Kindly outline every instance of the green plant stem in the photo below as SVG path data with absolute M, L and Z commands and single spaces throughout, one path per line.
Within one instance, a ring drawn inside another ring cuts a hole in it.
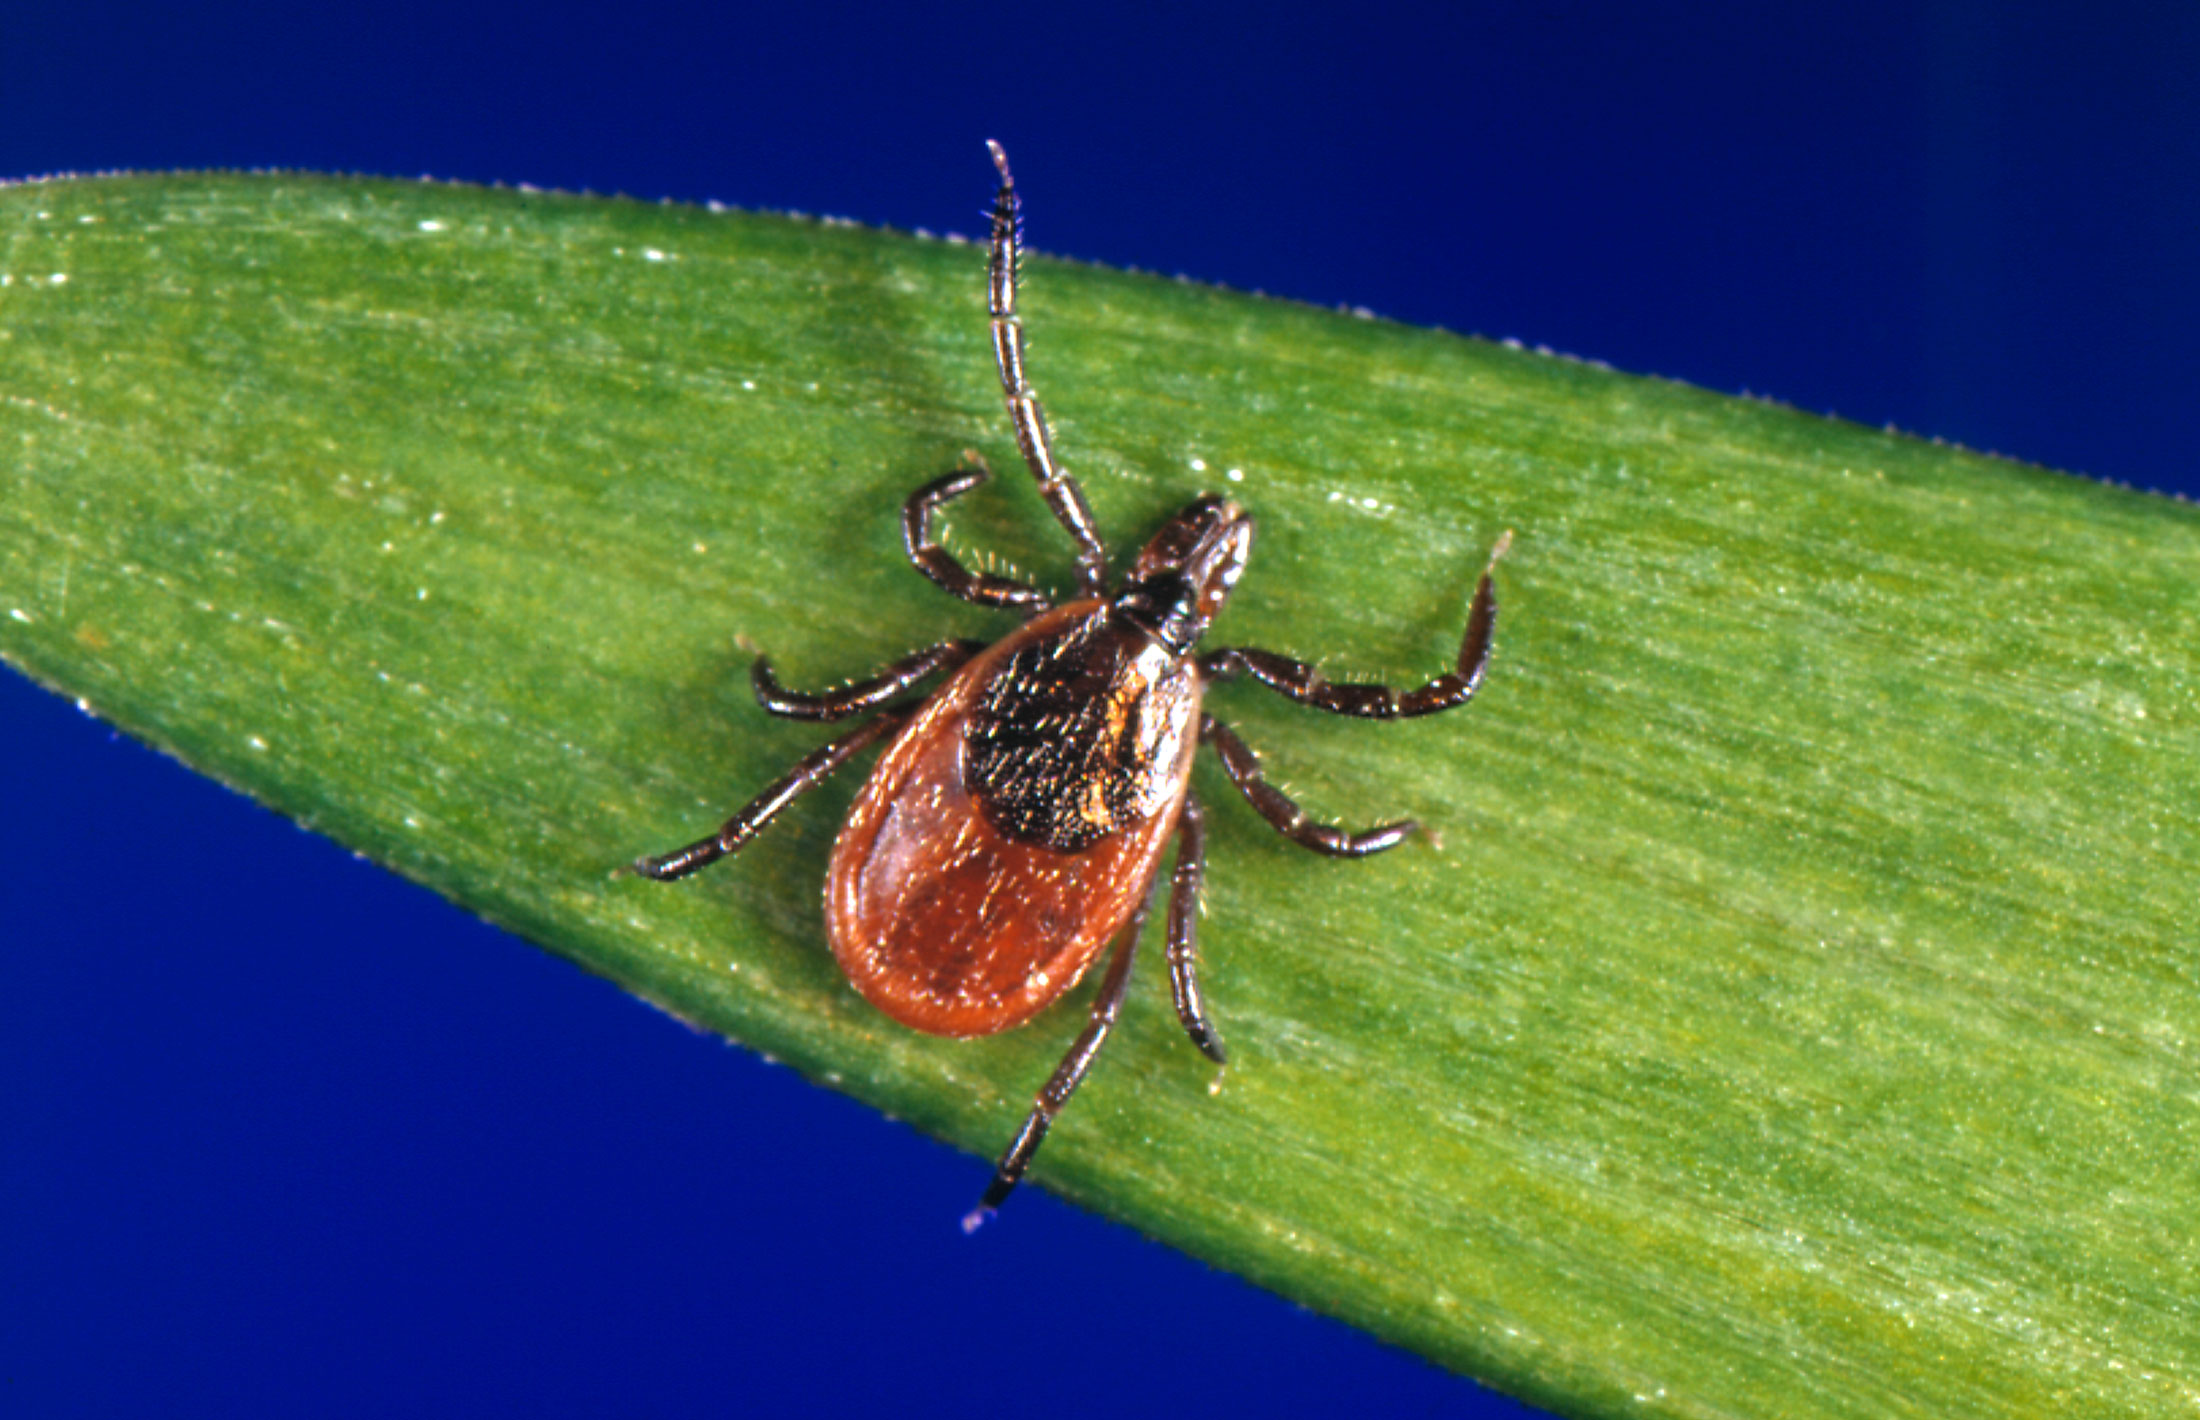
M 1318 657 L 1332 676 L 1417 682 L 1444 664 L 1490 544 L 1512 528 L 1495 665 L 1473 708 L 1397 726 L 1334 721 L 1241 685 L 1210 697 L 1314 813 L 1357 824 L 1411 813 L 1441 837 L 1359 864 L 1315 860 L 1261 826 L 1211 766 L 1206 985 L 1235 1061 L 1223 1082 L 1180 1037 L 1156 972 L 1039 1160 L 1035 1181 L 1279 1291 L 1541 1403 L 1579 1415 L 2175 1415 L 2199 1404 L 2199 961 L 2189 933 L 2200 793 L 2200 525 L 2187 505 L 1571 361 L 1149 277 L 1034 260 L 1025 286 L 1033 373 L 1118 557 L 1197 491 L 1226 489 L 1262 519 L 1251 569 L 1213 639 Z M 25 185 L 0 192 L 0 656 L 151 743 L 631 990 L 987 1157 L 998 1150 L 1076 1025 L 1084 994 L 1021 1032 L 966 1044 L 911 1035 L 856 1000 L 821 949 L 823 859 L 859 774 L 806 800 L 742 857 L 674 888 L 614 875 L 618 864 L 702 833 L 822 738 L 762 715 L 744 689 L 754 648 L 793 685 L 824 686 L 947 636 L 997 636 L 1007 621 L 939 596 L 899 558 L 898 501 L 969 447 L 1016 467 L 989 362 L 977 248 L 804 220 L 514 192 L 304 177 L 167 176 Z M 1071 552 L 1020 474 L 955 506 L 952 545 L 1065 585 Z

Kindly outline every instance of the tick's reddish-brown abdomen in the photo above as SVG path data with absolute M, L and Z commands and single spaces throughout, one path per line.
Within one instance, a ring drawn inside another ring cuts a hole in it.
M 1182 805 L 1198 736 L 1198 671 L 1155 647 L 1116 658 L 1118 690 L 1152 720 L 1150 778 L 1140 811 L 1079 852 L 1009 838 L 994 826 L 965 782 L 965 729 L 987 685 L 1019 650 L 1073 632 L 1101 612 L 1101 603 L 1086 601 L 1057 608 L 1008 636 L 962 668 L 927 701 L 886 752 L 859 795 L 832 851 L 826 893 L 829 937 L 838 964 L 858 991 L 888 1016 L 922 1032 L 955 1037 L 986 1035 L 1022 1024 L 1075 984 L 1144 896 Z

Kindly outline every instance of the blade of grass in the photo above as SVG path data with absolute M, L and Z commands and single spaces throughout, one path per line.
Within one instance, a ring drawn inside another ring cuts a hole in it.
M 1513 527 L 1496 666 L 1470 711 L 1410 725 L 1339 723 L 1236 686 L 1213 698 L 1314 812 L 1356 822 L 1413 813 L 1442 837 L 1363 864 L 1316 861 L 1269 834 L 1209 766 L 1208 990 L 1237 1060 L 1218 1093 L 1151 979 L 1036 1170 L 1045 1185 L 1312 1305 L 1569 1414 L 1782 1415 L 2187 1414 L 2200 1399 L 2194 1231 L 2200 959 L 2187 940 L 2200 785 L 2200 528 L 2189 506 L 1581 364 L 1179 283 L 1038 260 L 1026 288 L 1035 377 L 1118 552 L 1198 490 L 1226 487 L 1263 520 L 1251 572 L 1215 636 L 1322 658 L 1333 676 L 1419 679 L 1444 663 L 1488 545 Z M 770 648 L 790 683 L 823 685 L 945 636 L 997 634 L 1003 621 L 936 595 L 898 558 L 897 502 L 970 446 L 1014 467 L 988 360 L 976 248 L 809 221 L 524 193 L 300 177 L 168 176 L 35 184 L 0 195 L 0 656 L 186 761 L 676 1012 L 990 1157 L 1074 1026 L 1071 1006 L 1003 1039 L 952 1044 L 893 1028 L 839 984 L 820 939 L 822 861 L 856 776 L 809 799 L 739 860 L 676 889 L 611 875 L 616 864 L 705 830 L 820 739 L 747 702 L 747 648 Z M 955 509 L 954 545 L 1063 582 L 1069 554 L 1026 480 L 1004 480 Z

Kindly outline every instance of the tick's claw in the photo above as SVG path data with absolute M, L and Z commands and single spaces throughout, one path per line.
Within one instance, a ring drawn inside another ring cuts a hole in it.
M 1227 1065 L 1227 1052 L 1219 1035 L 1210 1026 L 1191 1034 L 1192 1043 L 1209 1059 L 1218 1066 Z

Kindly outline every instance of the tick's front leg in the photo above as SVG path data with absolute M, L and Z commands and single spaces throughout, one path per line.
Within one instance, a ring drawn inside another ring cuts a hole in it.
M 1497 605 L 1490 573 L 1509 547 L 1511 536 L 1509 531 L 1498 540 L 1470 603 L 1468 619 L 1455 669 L 1416 689 L 1402 692 L 1377 684 L 1331 682 L 1307 662 L 1252 648 L 1221 648 L 1199 659 L 1200 671 L 1212 682 L 1247 675 L 1288 698 L 1331 713 L 1377 719 L 1396 719 L 1430 714 L 1466 704 L 1478 688 L 1490 656 Z
M 939 507 L 979 486 L 991 476 L 988 467 L 973 453 L 965 453 L 966 466 L 923 485 L 905 502 L 902 520 L 905 549 L 912 563 L 931 580 L 956 597 L 984 606 L 1017 608 L 1029 615 L 1048 609 L 1051 601 L 1042 590 L 989 573 L 973 573 L 964 568 L 934 537 L 930 518 Z
M 1106 560 L 1089 505 L 1076 481 L 1056 464 L 1045 413 L 1025 374 L 1025 342 L 1016 304 L 1020 257 L 1020 208 L 1006 154 L 997 142 L 987 145 L 1001 178 L 992 217 L 989 257 L 988 305 L 996 362 L 1006 405 L 1021 452 L 1050 509 L 1077 544 L 1081 595 L 1098 596 L 1104 592 Z
M 1253 750 L 1233 731 L 1210 714 L 1202 716 L 1201 739 L 1215 748 L 1229 776 L 1250 803 L 1277 831 L 1300 845 L 1329 856 L 1357 858 L 1390 849 L 1420 825 L 1414 820 L 1396 821 L 1358 834 L 1314 822 L 1286 795 L 1266 781 Z

